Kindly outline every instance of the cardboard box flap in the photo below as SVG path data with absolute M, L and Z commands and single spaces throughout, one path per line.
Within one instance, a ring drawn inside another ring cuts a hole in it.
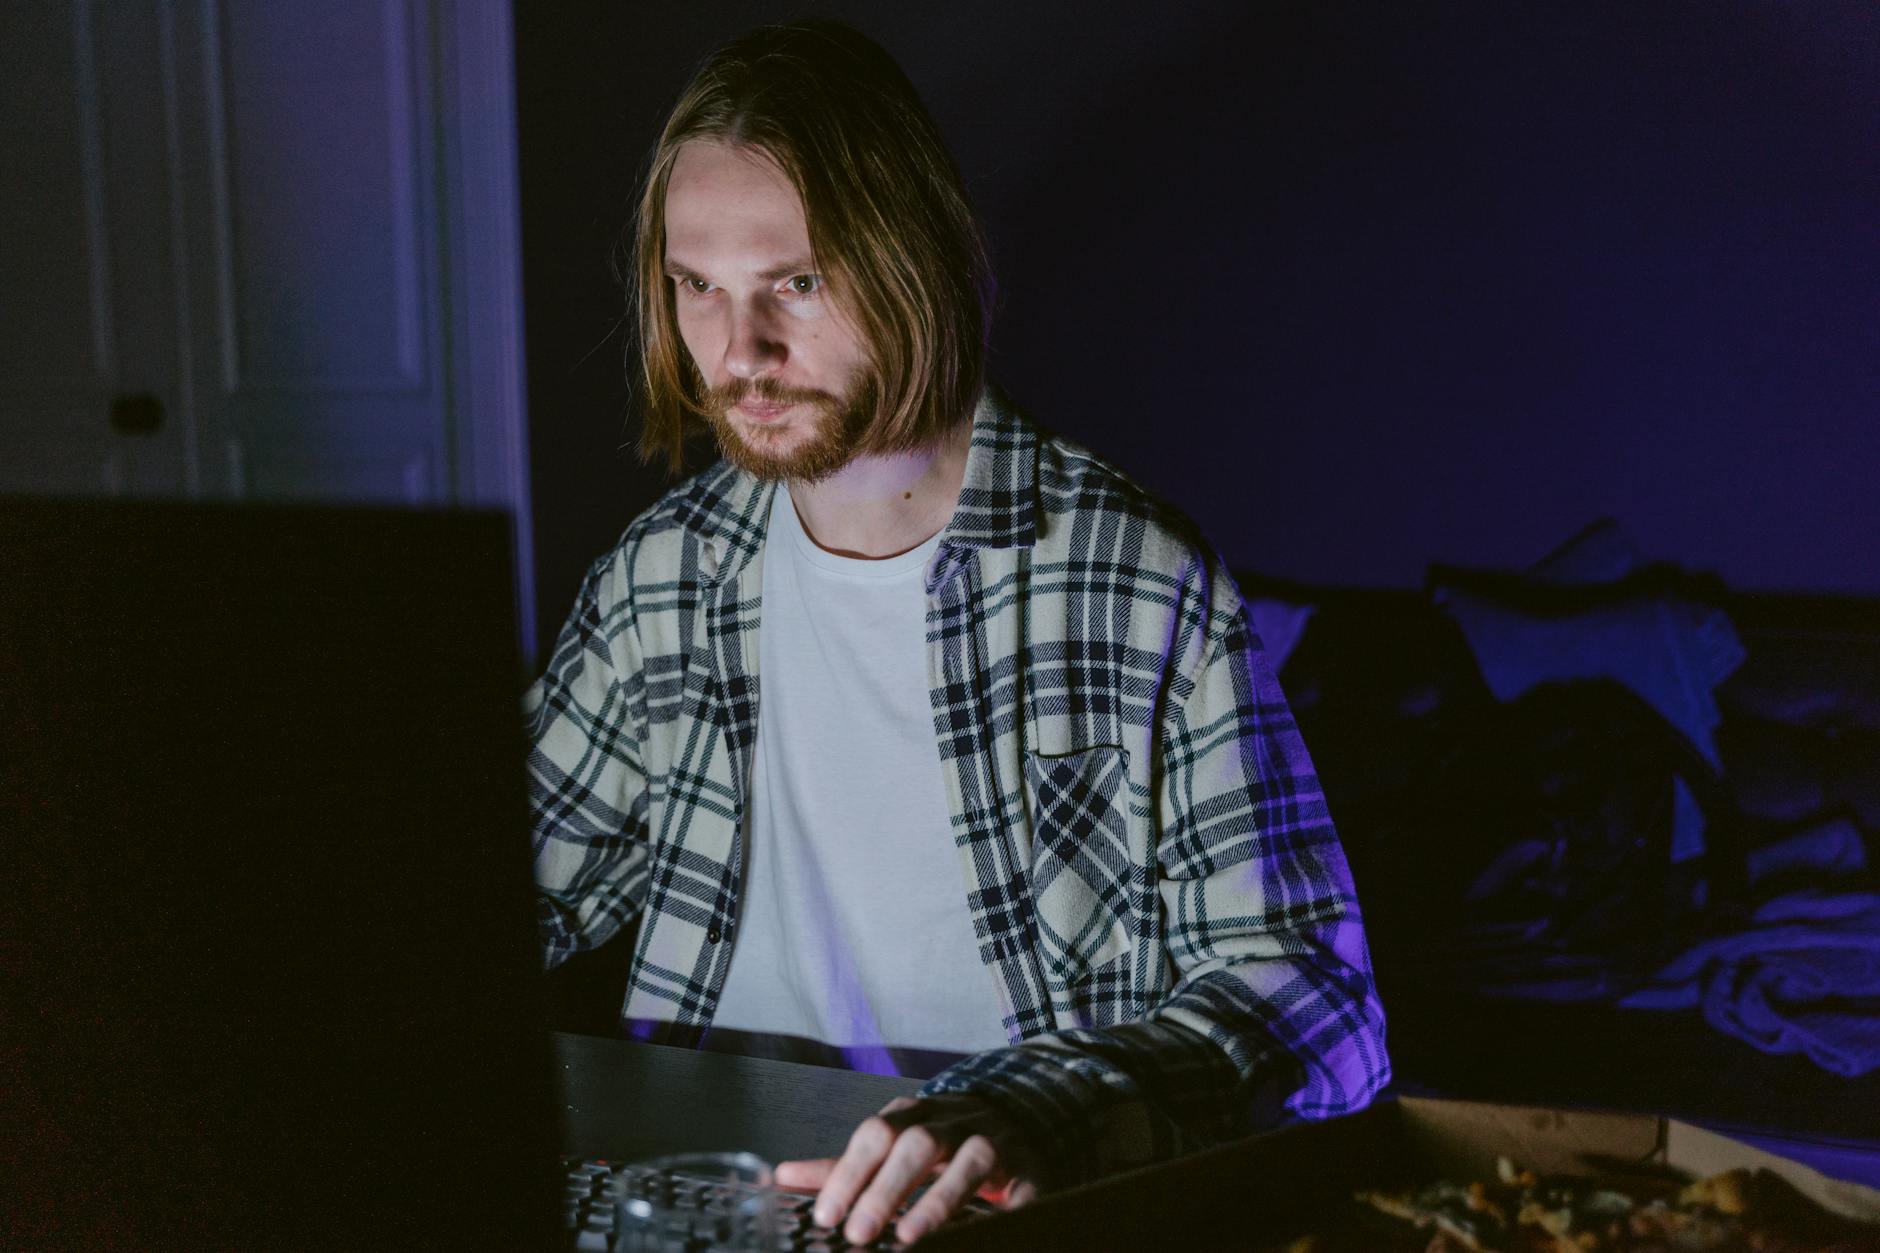
M 1830 1177 L 1796 1161 L 1691 1124 L 1647 1114 L 1542 1108 L 1412 1097 L 1399 1098 L 1406 1147 L 1427 1175 L 1463 1179 L 1494 1179 L 1498 1156 L 1542 1174 L 1610 1174 L 1631 1165 L 1644 1174 L 1666 1166 L 1695 1180 L 1737 1169 L 1766 1169 L 1782 1177 L 1805 1196 L 1834 1213 L 1867 1222 L 1880 1222 L 1880 1191 Z
M 1617 1163 L 1646 1164 L 1662 1159 L 1663 1120 L 1651 1115 L 1542 1108 L 1406 1097 L 1398 1100 L 1405 1122 L 1406 1139 L 1415 1157 L 1437 1174 L 1459 1179 L 1494 1179 L 1498 1156 L 1542 1174 L 1587 1174 Z
M 1880 1191 L 1847 1181 L 1831 1178 L 1805 1165 L 1715 1132 L 1676 1120 L 1666 1120 L 1666 1160 L 1670 1164 L 1701 1178 L 1740 1168 L 1768 1170 L 1780 1176 L 1813 1201 L 1834 1213 L 1867 1222 L 1880 1223 Z

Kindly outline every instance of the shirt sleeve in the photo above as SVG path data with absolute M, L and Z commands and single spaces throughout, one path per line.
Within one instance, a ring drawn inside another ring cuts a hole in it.
M 1169 693 L 1158 737 L 1162 758 L 1156 832 L 1166 947 L 1180 977 L 1170 996 L 1135 1023 L 1058 1031 L 965 1059 L 927 1082 L 922 1093 L 968 1092 L 998 1104 L 1024 1131 L 1050 1169 L 1045 1184 L 1059 1186 L 1291 1121 L 1347 1114 L 1366 1106 L 1389 1080 L 1383 1020 L 1348 867 L 1303 742 L 1230 577 L 1213 561 L 1206 593 L 1184 608 L 1192 629 L 1176 631 Z
M 647 897 L 647 802 L 639 739 L 644 710 L 641 668 L 631 662 L 632 612 L 627 597 L 611 591 L 621 585 L 615 553 L 592 566 L 556 643 L 546 672 L 530 689 L 524 699 L 530 811 L 539 926 L 546 965 L 552 968 L 574 953 L 600 945 L 637 917 Z

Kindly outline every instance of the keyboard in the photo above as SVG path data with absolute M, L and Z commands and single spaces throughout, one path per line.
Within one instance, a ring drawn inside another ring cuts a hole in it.
M 698 1213 L 697 1231 L 704 1232 L 723 1222 L 727 1213 L 735 1210 L 741 1190 L 726 1185 L 676 1179 L 647 1167 L 604 1160 L 563 1157 L 565 1184 L 563 1219 L 570 1238 L 569 1248 L 584 1253 L 616 1253 L 614 1204 L 617 1196 L 656 1197 L 664 1208 L 680 1207 Z M 894 1239 L 892 1222 L 871 1244 L 854 1246 L 837 1230 L 815 1226 L 810 1216 L 814 1195 L 776 1191 L 778 1217 L 775 1253 L 872 1253 L 906 1248 Z M 949 1222 L 958 1224 L 996 1211 L 980 1198 L 971 1198 Z M 919 1190 L 909 1201 L 918 1200 Z

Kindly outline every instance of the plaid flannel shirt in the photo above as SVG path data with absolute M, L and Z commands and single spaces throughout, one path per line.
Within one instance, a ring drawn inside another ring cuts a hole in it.
M 1291 1119 L 1338 1115 L 1365 1106 L 1389 1077 L 1381 1014 L 1347 865 L 1302 741 L 1229 575 L 1187 521 L 1085 451 L 1042 433 L 990 392 L 978 407 L 960 501 L 928 572 L 927 642 L 935 729 L 971 922 L 1001 999 L 1010 1046 L 969 1057 L 929 1080 L 922 1093 L 970 1092 L 996 1103 L 1023 1127 L 1062 1183 Z M 670 491 L 590 570 L 546 672 L 526 698 L 541 933 L 550 965 L 637 922 L 623 1020 L 657 1021 L 656 1041 L 695 1045 L 709 1025 L 735 949 L 742 885 L 740 844 L 757 722 L 761 566 L 772 487 L 721 463 Z M 894 885 L 880 885 L 882 908 L 893 909 Z

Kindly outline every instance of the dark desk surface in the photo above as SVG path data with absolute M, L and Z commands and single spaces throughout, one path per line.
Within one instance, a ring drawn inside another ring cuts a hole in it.
M 913 1094 L 918 1081 L 557 1032 L 554 1038 L 563 1151 L 584 1157 L 631 1159 L 692 1150 L 747 1150 L 771 1161 L 839 1155 L 857 1124 L 896 1096 Z
M 560 1092 L 563 1151 L 582 1156 L 627 1159 L 687 1150 L 749 1150 L 770 1161 L 838 1155 L 857 1123 L 894 1097 L 915 1092 L 917 1081 L 557 1032 L 553 1042 Z M 1170 1229 L 1194 1228 L 1192 1213 L 1164 1208 L 1184 1191 L 1153 1171 L 1149 1185 L 1123 1180 L 1050 1197 L 1026 1209 L 941 1230 L 918 1247 L 940 1253 L 996 1253 L 1001 1250 L 1156 1248 Z M 1214 1178 L 1214 1192 L 1205 1192 L 1217 1223 L 1234 1209 L 1221 1202 L 1222 1180 Z M 1198 1241 L 1192 1248 L 1244 1248 L 1244 1233 L 1235 1230 L 1231 1239 Z M 1127 1236 L 1121 1245 L 1110 1241 L 1119 1231 Z
M 814 1067 L 557 1033 L 553 1045 L 560 1079 L 564 1150 L 584 1156 L 630 1158 L 691 1149 L 748 1149 L 770 1160 L 835 1154 L 842 1148 L 856 1123 L 895 1096 L 915 1091 L 917 1082 Z M 1184 1249 L 1243 1251 L 1259 1228 L 1257 1216 L 1275 1203 L 1277 1193 L 1297 1191 L 1249 1170 L 1245 1155 L 1255 1142 L 1244 1143 L 1045 1198 L 1031 1207 L 943 1229 L 917 1247 L 925 1253 L 995 1253 L 1060 1249 L 1164 1249 L 1175 1236 Z M 1352 1134 L 1316 1138 L 1291 1156 L 1351 1155 Z

